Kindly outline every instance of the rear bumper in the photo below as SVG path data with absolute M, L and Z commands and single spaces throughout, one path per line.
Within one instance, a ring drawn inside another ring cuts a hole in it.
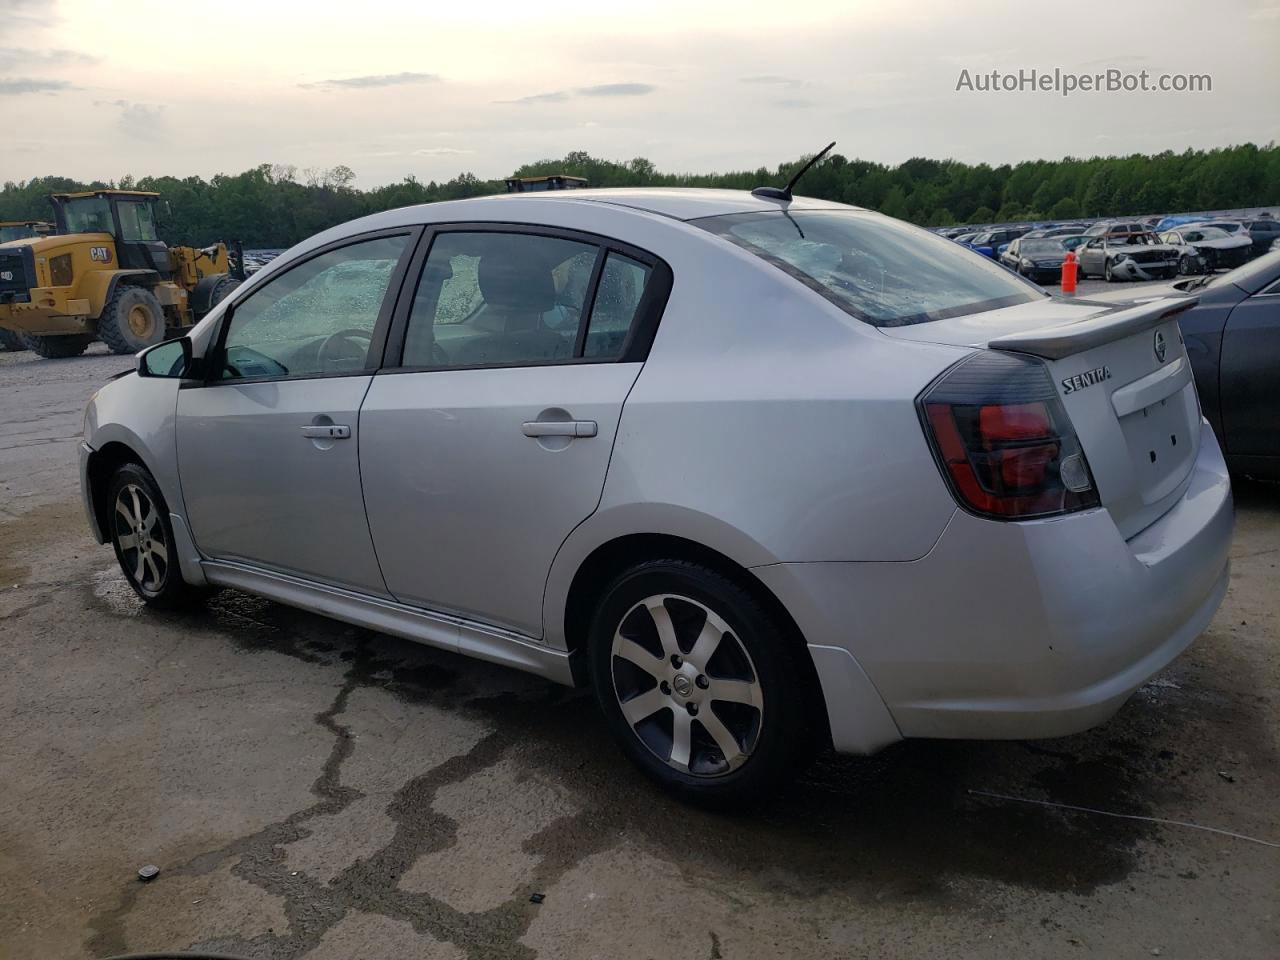
M 1132 691 L 1171 661 L 1207 627 L 1227 590 L 1233 507 L 1226 465 L 1209 427 L 1203 424 L 1200 453 L 1184 496 L 1156 522 L 1126 542 L 1104 509 L 1043 521 L 999 524 L 958 511 L 930 554 L 914 562 L 781 564 L 754 570 L 792 611 L 810 644 L 844 647 L 874 687 L 904 737 L 1025 739 L 1066 735 L 1097 725 L 1116 712 Z M 828 703 L 836 743 L 856 741 L 834 730 L 842 704 Z

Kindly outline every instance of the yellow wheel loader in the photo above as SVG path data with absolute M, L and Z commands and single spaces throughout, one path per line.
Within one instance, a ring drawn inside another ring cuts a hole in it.
M 157 193 L 123 190 L 98 190 L 50 195 L 55 213 L 56 234 L 0 242 L 0 330 L 13 332 L 26 347 L 47 358 L 78 356 L 94 338 L 102 340 L 116 354 L 134 353 L 194 324 L 241 282 L 230 274 L 227 248 L 222 242 L 206 248 L 170 247 L 158 238 L 156 224 Z

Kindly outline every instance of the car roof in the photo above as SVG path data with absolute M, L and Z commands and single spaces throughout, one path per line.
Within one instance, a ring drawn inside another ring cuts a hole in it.
M 488 202 L 495 199 L 515 199 L 527 203 L 594 202 L 628 207 L 680 220 L 687 220 L 734 213 L 767 212 L 785 209 L 790 211 L 838 209 L 862 209 L 835 202 L 797 196 L 789 203 L 758 197 L 745 190 L 690 188 L 590 188 L 573 190 L 491 195 L 458 202 Z

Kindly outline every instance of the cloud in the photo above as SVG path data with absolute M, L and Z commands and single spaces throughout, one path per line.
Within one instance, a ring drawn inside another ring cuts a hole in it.
M 15 28 L 23 27 L 42 28 L 61 19 L 45 0 L 0 0 L 0 32 Z
M 372 75 L 330 79 L 300 84 L 298 86 L 305 89 L 362 89 L 401 85 L 439 82 L 441 78 L 435 74 L 412 72 L 402 72 L 394 74 Z
M 0 95 L 17 95 L 31 93 L 50 93 L 78 89 L 67 81 L 29 78 L 6 78 L 0 80 Z
M 509 100 L 500 100 L 495 102 L 505 104 L 544 103 L 551 102 L 561 102 L 569 99 L 569 92 L 561 90 L 531 95 Z
M 82 52 L 64 49 L 53 49 L 45 50 L 9 47 L 0 47 L 0 68 L 6 69 L 23 68 L 38 68 L 86 65 L 98 62 L 99 58 Z
M 794 87 L 802 85 L 802 81 L 789 77 L 778 75 L 756 75 L 741 78 L 741 82 L 750 84 L 765 85 L 773 85 Z
M 594 97 L 617 97 L 646 95 L 658 89 L 653 85 L 644 83 L 610 83 L 584 87 L 576 88 L 575 92 L 580 95 Z
M 110 101 L 95 101 L 95 106 L 114 106 L 120 111 L 117 120 L 117 128 L 130 139 L 151 142 L 157 142 L 165 139 L 168 132 L 168 124 L 164 105 L 151 105 L 122 99 Z
M 420 148 L 412 151 L 413 155 L 422 156 L 446 156 L 468 154 L 475 152 L 469 149 L 457 148 L 441 146 Z
M 1248 14 L 1247 20 L 1257 22 L 1263 22 L 1280 19 L 1280 5 L 1268 7 L 1260 8 L 1254 10 Z
M 785 98 L 774 101 L 775 106 L 788 109 L 807 109 L 817 106 L 816 102 L 811 100 L 794 98 Z
M 621 97 L 646 95 L 656 90 L 656 86 L 645 83 L 610 83 L 577 88 L 571 91 L 559 90 L 530 95 L 514 99 L 494 101 L 501 104 L 522 104 L 555 103 L 567 101 L 572 95 L 591 97 Z

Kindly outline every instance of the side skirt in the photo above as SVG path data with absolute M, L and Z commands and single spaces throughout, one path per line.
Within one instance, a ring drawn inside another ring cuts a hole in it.
M 547 647 L 526 636 L 460 618 L 361 595 L 350 591 L 232 562 L 204 560 L 201 564 L 207 583 L 229 587 L 356 625 L 534 674 L 557 683 L 576 686 L 573 658 L 570 654 Z

